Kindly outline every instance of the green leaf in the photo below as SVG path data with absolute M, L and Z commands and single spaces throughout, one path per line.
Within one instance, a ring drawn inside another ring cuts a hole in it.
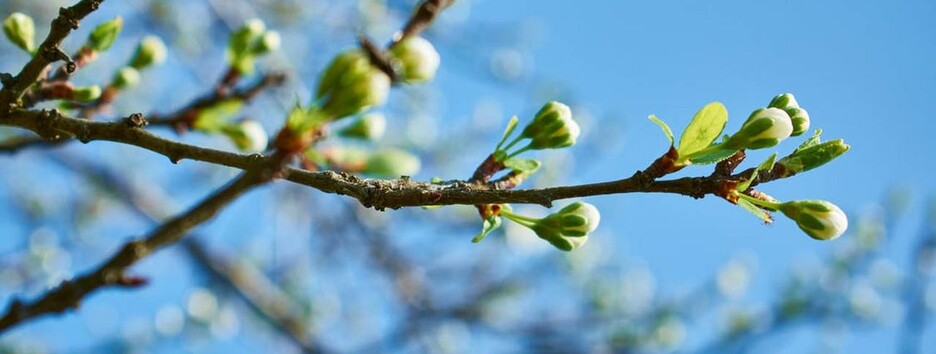
M 477 243 L 483 240 L 488 234 L 497 229 L 502 225 L 502 219 L 498 216 L 492 216 L 483 221 L 483 227 L 481 232 L 474 237 L 471 241 L 473 243 Z
M 791 155 L 799 151 L 807 148 L 821 143 L 821 139 L 820 136 L 823 130 L 819 129 L 816 129 L 813 135 L 796 148 Z
M 510 158 L 503 162 L 505 167 L 524 175 L 530 175 L 536 172 L 540 168 L 541 164 L 538 160 L 533 159 L 517 158 Z
M 770 223 L 773 221 L 772 217 L 770 213 L 766 211 L 761 209 L 752 203 L 748 201 L 743 199 L 739 199 L 737 205 L 741 206 L 742 208 L 756 216 L 764 222 L 766 223 Z
M 513 116 L 509 121 L 501 139 L 494 150 L 499 150 L 509 137 L 518 125 L 518 120 L 517 116 Z
M 669 126 L 663 121 L 654 115 L 650 114 L 648 118 L 654 123 L 660 127 L 665 135 L 668 139 L 671 145 L 674 145 L 674 136 Z
M 777 155 L 778 154 L 774 153 L 768 157 L 765 161 L 760 164 L 756 170 L 757 171 L 768 171 L 772 169 L 775 163 Z
M 210 107 L 202 109 L 198 114 L 194 124 L 195 129 L 207 132 L 212 132 L 219 131 L 227 123 L 226 119 L 238 113 L 244 105 L 243 101 L 239 99 L 229 99 L 220 102 Z
M 753 182 L 753 181 L 757 179 L 759 172 L 764 171 L 768 171 L 772 169 L 775 163 L 777 155 L 778 154 L 774 153 L 766 160 L 757 167 L 752 174 L 750 178 L 740 183 L 736 187 L 736 191 L 744 191 L 748 189 Z
M 719 102 L 712 102 L 700 109 L 696 114 L 681 136 L 679 146 L 677 150 L 680 156 L 687 156 L 693 153 L 709 147 L 721 134 L 727 122 L 728 117 L 727 110 L 724 105 Z
M 726 149 L 716 149 L 710 152 L 697 156 L 690 158 L 689 160 L 692 164 L 699 165 L 713 164 L 714 163 L 720 162 L 730 157 L 735 154 L 739 150 L 730 149 L 724 148 Z

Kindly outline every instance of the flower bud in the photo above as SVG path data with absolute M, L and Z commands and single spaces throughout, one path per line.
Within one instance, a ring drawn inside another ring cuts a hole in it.
M 591 204 L 580 202 L 575 202 L 563 208 L 556 213 L 550 215 L 536 222 L 532 228 L 537 235 L 561 250 L 566 251 L 570 251 L 583 245 L 587 240 L 588 234 L 594 231 L 597 227 L 600 221 L 600 214 L 597 209 Z
M 228 42 L 228 53 L 232 59 L 239 57 L 246 53 L 250 52 L 255 42 L 265 31 L 265 24 L 260 19 L 252 19 L 247 21 L 238 29 L 230 35 Z
M 139 71 L 133 68 L 134 67 L 123 67 L 119 69 L 112 80 L 111 85 L 115 88 L 120 89 L 124 89 L 138 85 L 141 79 Z
M 767 108 L 776 108 L 786 111 L 791 118 L 793 129 L 791 136 L 798 136 L 809 130 L 810 122 L 808 112 L 800 107 L 792 93 L 784 93 L 773 98 Z
M 239 123 L 228 125 L 221 131 L 230 138 L 237 148 L 243 151 L 255 151 L 253 152 L 263 151 L 267 148 L 269 136 L 261 124 L 253 120 L 246 120 Z
M 354 114 L 376 105 L 380 105 L 385 102 L 390 90 L 390 78 L 384 73 L 372 65 L 366 54 L 359 50 L 355 49 L 344 52 L 336 57 L 329 65 L 319 82 L 316 96 L 320 101 L 322 111 L 327 115 L 333 118 L 339 118 Z
M 279 49 L 281 44 L 281 37 L 279 33 L 275 31 L 266 31 L 263 35 L 256 43 L 255 47 L 253 49 L 253 53 L 258 55 L 266 54 L 275 51 Z
M 373 141 L 381 138 L 385 132 L 386 126 L 386 119 L 384 115 L 380 113 L 369 113 L 360 118 L 351 125 L 345 128 L 339 132 L 340 135 L 346 137 Z
M 798 103 L 792 93 L 786 93 L 775 96 L 767 106 L 769 108 L 778 108 L 783 110 L 787 110 L 789 108 L 799 108 Z
M 121 30 L 122 30 L 123 22 L 122 18 L 119 16 L 112 20 L 102 23 L 92 30 L 88 38 L 85 46 L 90 49 L 97 52 L 103 52 L 110 48 L 115 42 Z
M 551 101 L 543 106 L 532 121 L 526 126 L 520 136 L 532 139 L 529 148 L 533 149 L 554 149 L 567 147 L 575 144 L 576 140 L 580 133 L 580 129 L 578 125 L 572 118 L 572 113 L 570 108 L 566 105 L 555 101 Z
M 88 102 L 93 101 L 99 98 L 102 94 L 102 90 L 100 86 L 96 85 L 81 87 L 77 87 L 73 89 L 73 95 L 72 99 L 76 101 L 83 102 Z
M 805 109 L 799 108 L 790 108 L 785 111 L 790 115 L 793 127 L 793 131 L 790 136 L 798 136 L 804 133 L 809 130 L 810 124 L 810 119 L 808 113 Z
M 785 215 L 796 222 L 799 227 L 812 238 L 819 240 L 831 240 L 836 238 L 846 231 L 848 225 L 848 221 L 844 212 L 837 206 L 829 202 L 821 200 L 804 200 L 800 201 L 793 201 L 781 204 L 780 211 Z
M 793 128 L 790 116 L 783 110 L 776 108 L 761 108 L 753 112 L 745 122 L 737 133 L 731 136 L 725 144 L 728 147 L 739 150 L 744 149 L 758 149 L 770 147 L 777 145 L 781 141 L 789 137 L 793 130 Z
M 440 56 L 432 44 L 427 40 L 421 37 L 414 36 L 409 37 L 398 43 L 391 49 L 391 54 L 396 61 L 400 64 L 400 75 L 404 82 L 415 83 L 428 81 L 432 80 L 440 64 Z
M 13 44 L 29 53 L 35 52 L 35 25 L 33 20 L 30 16 L 17 12 L 8 16 L 3 23 L 3 29 L 6 36 Z
M 130 62 L 130 66 L 136 69 L 141 70 L 151 66 L 161 64 L 166 60 L 167 54 L 166 46 L 160 38 L 155 36 L 147 36 L 142 39 L 137 48 Z
M 850 146 L 841 139 L 838 139 L 813 145 L 802 149 L 798 149 L 791 154 L 777 161 L 777 164 L 783 166 L 782 177 L 787 177 L 819 167 L 831 161 L 849 150 Z
M 418 157 L 405 151 L 396 149 L 388 149 L 380 151 L 369 156 L 364 167 L 363 173 L 386 178 L 394 178 L 402 176 L 410 176 L 418 172 L 421 164 Z

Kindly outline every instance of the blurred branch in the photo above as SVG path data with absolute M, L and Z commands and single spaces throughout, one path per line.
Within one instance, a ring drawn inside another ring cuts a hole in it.
M 83 0 L 70 7 L 60 9 L 59 16 L 52 21 L 49 34 L 39 47 L 37 52 L 15 77 L 6 74 L 3 78 L 3 88 L 0 92 L 0 115 L 8 113 L 15 109 L 26 90 L 36 82 L 51 63 L 61 60 L 68 62 L 68 72 L 74 71 L 76 66 L 69 56 L 62 51 L 59 47 L 65 38 L 70 34 L 72 30 L 77 29 L 80 21 L 89 14 L 97 9 L 104 0 Z
M 223 101 L 232 100 L 249 101 L 265 89 L 281 85 L 286 79 L 286 75 L 282 73 L 272 73 L 263 75 L 255 82 L 245 88 L 235 88 L 234 86 L 239 76 L 235 70 L 231 69 L 219 82 L 211 94 L 195 100 L 185 107 L 171 114 L 164 116 L 152 113 L 148 119 L 150 125 L 159 126 L 172 126 L 178 134 L 192 129 L 200 111 L 213 106 Z
M 126 270 L 134 263 L 160 249 L 177 242 L 195 227 L 213 217 L 232 201 L 252 188 L 272 179 L 279 162 L 271 159 L 268 163 L 268 168 L 247 171 L 227 185 L 188 211 L 164 223 L 147 236 L 124 244 L 117 253 L 96 269 L 76 279 L 63 282 L 31 303 L 24 303 L 17 299 L 12 301 L 8 310 L 0 319 L 0 333 L 26 321 L 48 314 L 63 312 L 78 306 L 85 296 L 101 288 L 114 286 L 125 287 L 137 287 L 145 284 L 145 279 L 125 274 Z
M 221 283 L 238 295 L 258 314 L 277 331 L 305 352 L 325 352 L 321 345 L 312 341 L 306 333 L 302 319 L 295 316 L 300 312 L 290 298 L 284 293 L 269 279 L 261 273 L 248 267 L 238 266 L 223 258 L 209 253 L 201 243 L 190 237 L 183 242 L 184 249 L 197 266 L 213 279 Z M 53 156 L 54 160 L 61 165 L 112 190 L 120 201 L 145 220 L 155 223 L 167 213 L 164 209 L 165 202 L 155 201 L 148 202 L 145 191 L 128 184 L 121 176 L 108 169 L 76 156 L 61 157 Z
M 390 49 L 396 46 L 399 42 L 408 37 L 415 36 L 422 32 L 444 9 L 453 4 L 456 0 L 427 0 L 422 2 L 406 24 L 401 32 L 397 34 L 390 45 Z
M 921 342 L 923 330 L 925 329 L 927 316 L 926 291 L 936 258 L 936 229 L 925 226 L 919 241 L 914 249 L 912 258 L 908 265 L 908 278 L 904 293 L 907 308 L 903 324 L 902 332 L 899 337 L 899 349 L 901 353 L 912 354 L 921 352 Z M 932 221 L 926 220 L 927 224 Z
M 234 265 L 233 263 L 218 256 L 210 254 L 199 242 L 193 239 L 188 239 L 183 244 L 185 251 L 196 264 L 214 279 L 222 283 L 244 299 L 247 304 L 266 321 L 298 347 L 305 353 L 319 353 L 327 351 L 321 345 L 313 342 L 307 334 L 303 319 L 299 316 L 302 312 L 296 308 L 292 300 L 284 293 L 269 279 L 261 273 L 252 268 Z

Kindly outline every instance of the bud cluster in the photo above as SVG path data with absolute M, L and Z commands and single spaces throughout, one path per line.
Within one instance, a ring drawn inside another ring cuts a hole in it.
M 536 114 L 533 120 L 527 124 L 518 136 L 505 146 L 501 147 L 513 131 L 514 126 L 510 126 L 501 141 L 495 149 L 494 156 L 502 162 L 527 150 L 556 149 L 565 148 L 574 145 L 580 133 L 579 125 L 573 119 L 570 107 L 557 101 L 549 101 Z M 508 151 L 521 141 L 526 139 L 530 140 L 528 144 L 515 151 Z
M 111 81 L 110 86 L 114 88 L 120 90 L 135 86 L 140 83 L 141 78 L 140 71 L 165 62 L 167 55 L 167 50 L 165 45 L 159 37 L 153 36 L 146 36 L 140 41 L 127 65 L 118 69 Z
M 593 205 L 582 202 L 575 202 L 564 207 L 557 212 L 540 219 L 531 218 L 513 213 L 509 208 L 502 208 L 498 214 L 508 219 L 532 230 L 541 238 L 560 250 L 569 251 L 580 247 L 586 243 L 590 234 L 597 228 L 600 222 L 600 213 Z
M 267 30 L 264 22 L 258 19 L 253 19 L 247 21 L 237 30 L 230 35 L 226 55 L 232 68 L 241 74 L 251 74 L 254 70 L 255 59 L 258 57 L 279 49 L 281 40 L 279 33 L 275 31 Z
M 318 109 L 326 116 L 332 119 L 344 117 L 358 113 L 373 106 L 382 105 L 386 100 L 389 93 L 391 81 L 389 76 L 371 64 L 370 60 L 364 52 L 358 49 L 351 49 L 337 56 L 328 66 L 319 82 L 316 95 L 319 104 Z

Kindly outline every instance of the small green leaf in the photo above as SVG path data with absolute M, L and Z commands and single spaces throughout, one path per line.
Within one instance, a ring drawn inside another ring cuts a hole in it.
M 474 237 L 471 241 L 473 243 L 477 243 L 481 241 L 490 233 L 499 228 L 502 224 L 502 219 L 498 216 L 492 216 L 483 221 L 483 227 L 481 232 Z
M 675 142 L 673 133 L 669 126 L 663 121 L 654 115 L 650 114 L 648 118 L 654 123 L 660 127 L 672 146 Z
M 736 191 L 744 191 L 748 189 L 753 182 L 753 181 L 757 179 L 758 175 L 761 171 L 768 171 L 772 169 L 775 163 L 777 155 L 778 154 L 774 153 L 754 170 L 750 178 L 740 183 L 736 187 Z
M 766 211 L 761 209 L 752 203 L 744 199 L 740 199 L 737 204 L 747 211 L 751 213 L 756 216 L 764 222 L 766 223 L 770 223 L 773 221 L 772 217 L 770 213 Z
M 705 106 L 697 112 L 693 119 L 682 134 L 678 149 L 679 156 L 687 156 L 693 153 L 709 147 L 721 134 L 727 122 L 728 117 L 727 110 L 724 105 L 719 102 L 712 102 Z
M 226 119 L 238 113 L 244 105 L 243 101 L 239 99 L 229 99 L 220 102 L 210 107 L 202 109 L 198 114 L 194 125 L 195 129 L 207 132 L 219 131 L 226 123 Z
M 538 160 L 533 159 L 517 158 L 511 158 L 503 162 L 504 166 L 518 173 L 526 175 L 530 175 L 536 172 L 540 168 L 541 164 Z
M 509 121 L 501 139 L 494 150 L 499 150 L 509 137 L 518 125 L 518 120 L 517 116 L 513 116 Z
M 807 148 L 821 143 L 821 139 L 820 136 L 823 130 L 819 129 L 816 129 L 813 135 L 796 148 L 791 155 L 799 151 Z
M 772 169 L 775 163 L 777 155 L 778 154 L 774 153 L 768 157 L 765 161 L 760 164 L 756 170 L 757 171 L 768 171 Z
M 730 149 L 724 148 L 726 149 L 716 149 L 710 152 L 697 156 L 692 157 L 688 159 L 692 164 L 697 165 L 704 165 L 716 163 L 720 162 L 730 157 L 735 154 L 739 150 Z

